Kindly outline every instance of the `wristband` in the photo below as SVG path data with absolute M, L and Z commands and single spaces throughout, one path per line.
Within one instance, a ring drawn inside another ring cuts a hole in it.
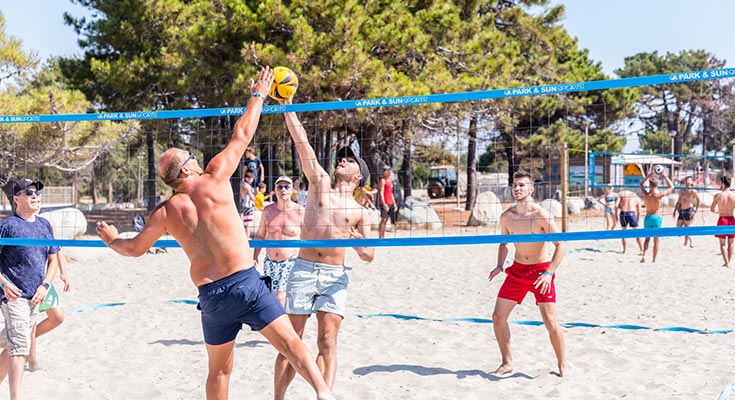
M 538 275 L 548 275 L 553 276 L 553 273 L 548 271 L 543 271 L 538 273 L 540 274 Z
M 48 282 L 42 282 L 42 283 L 41 287 L 42 286 L 47 290 L 49 290 L 50 286 L 50 283 Z
M 6 280 L 1 283 L 0 284 L 0 289 L 4 288 L 4 286 L 9 282 Z
M 264 101 L 265 101 L 265 97 L 259 93 L 257 92 L 253 92 L 255 93 L 252 93 L 251 97 L 257 97 Z
M 117 238 L 113 238 L 115 239 L 111 239 L 107 244 L 109 248 L 110 247 L 112 243 L 116 240 L 117 240 Z

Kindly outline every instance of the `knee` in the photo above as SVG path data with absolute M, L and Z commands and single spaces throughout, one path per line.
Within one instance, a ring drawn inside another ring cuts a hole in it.
M 51 319 L 52 319 L 52 323 L 54 327 L 56 327 L 60 325 L 64 322 L 65 316 L 63 312 L 58 312 L 60 313 L 55 313 Z
M 325 334 L 320 337 L 317 342 L 320 353 L 331 352 L 336 351 L 337 343 L 337 334 Z
M 507 322 L 507 320 L 508 316 L 499 312 L 500 311 L 494 310 L 492 317 L 493 323 L 503 323 Z
M 209 370 L 209 378 L 212 379 L 229 378 L 233 370 L 233 366 L 231 365 L 223 365 L 225 366 L 217 365 L 210 365 Z

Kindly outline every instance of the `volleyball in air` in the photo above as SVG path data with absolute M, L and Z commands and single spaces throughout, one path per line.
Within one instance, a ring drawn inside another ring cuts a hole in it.
M 663 171 L 663 166 L 658 164 L 654 166 L 654 171 L 655 173 L 660 175 Z
M 274 74 L 274 81 L 271 86 L 269 93 L 269 96 L 276 100 L 285 100 L 291 98 L 295 93 L 298 87 L 298 79 L 295 73 L 290 68 L 279 66 L 274 68 L 273 72 Z

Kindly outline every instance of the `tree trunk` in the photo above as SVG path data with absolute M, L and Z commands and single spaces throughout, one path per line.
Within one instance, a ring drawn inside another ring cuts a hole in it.
M 411 163 L 412 155 L 411 148 L 412 144 L 411 139 L 411 135 L 410 131 L 404 133 L 403 138 L 403 149 L 402 153 L 403 160 L 401 165 L 401 169 L 400 173 L 403 185 L 404 193 L 404 199 L 412 195 L 412 182 Z
M 371 187 L 376 188 L 380 177 L 377 173 L 379 166 L 379 152 L 376 144 L 376 140 L 378 131 L 377 127 L 374 123 L 365 124 L 359 131 L 359 135 L 358 139 L 361 153 L 360 156 L 365 160 L 371 175 L 369 180 L 367 182 Z
M 90 185 L 90 191 L 92 198 L 92 204 L 98 204 L 97 187 L 95 176 L 94 174 L 91 174 Z
M 468 132 L 467 166 L 467 180 L 466 197 L 465 210 L 469 211 L 472 210 L 475 202 L 477 189 L 476 163 L 477 143 L 477 114 L 473 113 L 470 122 Z M 459 186 L 457 190 L 457 195 L 459 195 Z
M 290 144 L 291 153 L 292 161 L 292 173 L 294 178 L 298 178 L 300 182 L 303 182 L 302 175 L 301 161 L 297 151 L 295 142 L 293 140 L 289 140 Z M 299 188 L 294 188 L 294 190 L 299 190 Z
M 513 174 L 518 170 L 518 163 L 517 165 L 513 147 L 512 136 L 511 136 L 505 145 L 505 149 L 506 159 L 508 162 L 508 186 L 512 186 L 513 180 Z

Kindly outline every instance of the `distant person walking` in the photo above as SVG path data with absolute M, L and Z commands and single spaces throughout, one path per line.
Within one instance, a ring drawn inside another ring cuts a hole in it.
M 637 196 L 634 192 L 627 190 L 619 192 L 619 198 L 617 204 L 617 209 L 619 212 L 619 221 L 622 229 L 627 231 L 628 227 L 636 229 L 639 225 L 640 217 L 642 209 L 642 203 L 641 198 Z M 637 236 L 636 241 L 639 248 L 639 255 L 643 255 L 643 246 L 641 238 Z M 627 249 L 627 242 L 625 238 L 622 238 L 622 253 L 625 254 Z
M 598 198 L 598 202 L 604 206 L 605 228 L 607 230 L 614 230 L 617 222 L 615 212 L 619 199 L 619 195 L 613 191 L 613 186 L 606 186 L 606 193 Z
M 677 223 L 677 227 L 686 227 L 691 226 L 692 223 L 701 203 L 701 199 L 695 190 L 693 190 L 694 184 L 693 178 L 690 176 L 685 178 L 684 182 L 685 188 L 679 191 L 677 201 L 674 206 L 673 217 L 676 218 Z M 693 247 L 692 237 L 686 235 L 684 241 L 684 246 Z
M 718 226 L 731 226 L 735 225 L 735 216 L 733 216 L 733 210 L 735 210 L 735 194 L 730 190 L 731 186 L 731 178 L 724 175 L 721 179 L 721 192 L 715 195 L 711 207 L 711 212 L 719 212 L 719 217 L 717 223 Z M 720 249 L 724 262 L 723 267 L 729 267 L 733 257 L 733 242 L 735 234 L 723 234 L 719 235 L 714 235 L 719 239 Z

